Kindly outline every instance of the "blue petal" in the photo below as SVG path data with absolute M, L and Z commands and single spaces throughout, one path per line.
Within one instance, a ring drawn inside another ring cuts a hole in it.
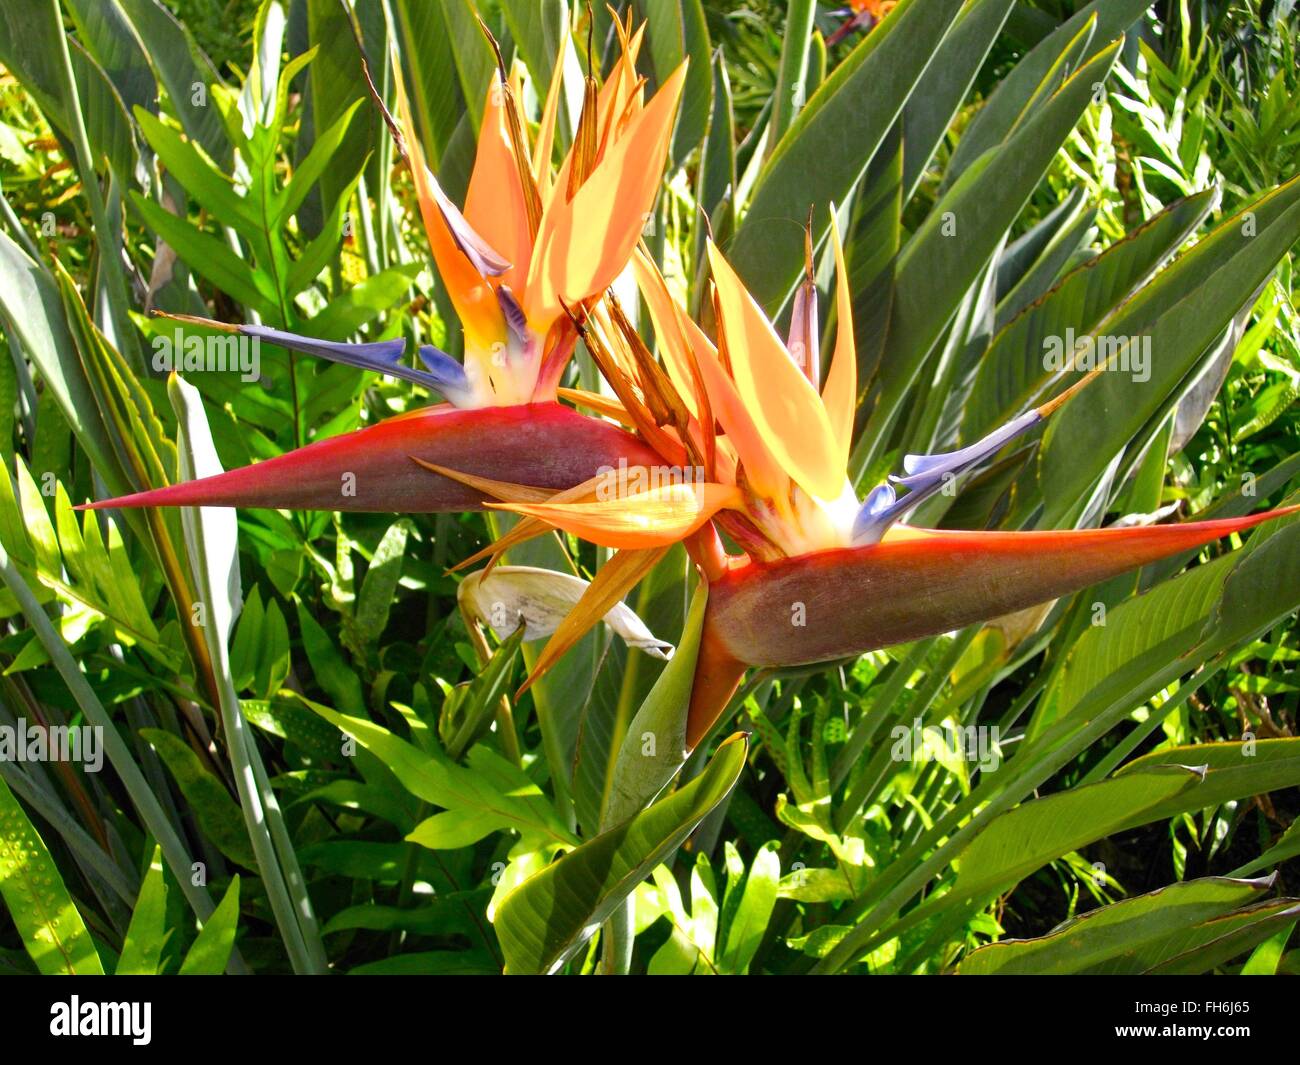
M 325 341 L 259 325 L 243 325 L 239 327 L 241 334 L 258 338 L 285 348 L 348 365 L 408 380 L 446 395 L 443 389 L 444 377 L 409 367 L 401 361 L 405 353 L 406 341 L 402 339 L 364 343 L 345 343 Z M 425 351 L 436 351 L 431 348 L 421 348 L 420 356 L 427 362 Z M 460 368 L 450 357 L 438 352 L 445 359 Z
M 423 345 L 418 350 L 419 358 L 429 370 L 428 376 L 434 381 L 431 386 L 451 402 L 457 405 L 471 395 L 471 388 L 463 365 L 450 356 L 430 345 Z
M 508 286 L 502 284 L 497 286 L 496 291 L 497 299 L 508 327 L 517 344 L 521 349 L 527 343 L 528 335 L 527 318 L 521 306 Z
M 854 523 L 851 543 L 855 546 L 863 546 L 878 542 L 890 526 L 942 488 L 947 480 L 978 465 L 995 454 L 1010 440 L 1023 433 L 1043 419 L 1036 410 L 1030 410 L 968 447 L 948 453 L 933 455 L 909 455 L 904 458 L 905 477 L 890 476 L 889 481 L 908 489 L 907 494 L 898 499 L 892 484 L 879 485 L 868 496 Z
M 928 490 L 931 481 L 942 481 L 945 475 L 955 475 L 973 467 L 995 454 L 1008 442 L 1040 422 L 1043 417 L 1035 410 L 1030 410 L 973 444 L 953 452 L 933 455 L 906 455 L 902 463 L 908 476 L 903 477 L 891 476 L 890 480 L 915 491 Z
M 851 533 L 852 546 L 863 546 L 877 542 L 894 519 L 891 515 L 896 508 L 896 492 L 890 484 L 884 483 L 873 488 L 862 505 L 854 521 Z

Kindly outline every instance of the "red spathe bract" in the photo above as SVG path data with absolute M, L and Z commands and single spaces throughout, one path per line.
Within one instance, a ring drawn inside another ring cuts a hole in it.
M 419 466 L 416 459 L 490 479 L 506 479 L 557 490 L 570 488 L 595 476 L 602 466 L 617 467 L 621 459 L 630 465 L 655 463 L 657 455 L 646 445 L 614 424 L 578 413 L 553 401 L 533 404 L 465 410 L 443 405 L 399 416 L 252 465 L 203 479 L 89 504 L 90 509 L 153 506 L 218 506 L 416 513 L 481 509 L 484 493 Z
M 842 658 L 942 633 L 1058 598 L 1136 568 L 1299 510 L 1292 507 L 1245 517 L 1163 526 L 1091 530 L 1010 532 L 959 532 L 908 529 L 905 537 L 868 546 L 827 550 L 765 563 L 754 562 L 727 570 L 712 581 L 697 679 L 708 679 L 693 695 L 687 738 L 691 747 L 703 737 L 724 708 L 746 666 L 796 666 Z

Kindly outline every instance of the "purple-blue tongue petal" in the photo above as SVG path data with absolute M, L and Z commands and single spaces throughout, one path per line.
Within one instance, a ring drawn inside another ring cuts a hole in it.
M 875 487 L 868 496 L 854 523 L 851 542 L 853 546 L 865 546 L 879 541 L 891 524 L 944 487 L 947 480 L 975 467 L 993 456 L 1009 441 L 1041 422 L 1044 416 L 1037 409 L 1028 411 L 970 446 L 951 452 L 933 455 L 906 455 L 903 461 L 907 476 L 889 476 L 889 483 Z M 892 484 L 908 488 L 907 494 L 898 499 Z
M 363 343 L 342 343 L 321 340 L 263 326 L 250 324 L 238 326 L 240 333 L 263 340 L 291 350 L 404 379 L 439 392 L 451 401 L 456 402 L 444 390 L 444 385 L 452 379 L 443 372 L 431 373 L 407 366 L 401 362 L 405 352 L 406 340 L 400 339 Z M 438 351 L 443 358 L 457 367 L 463 379 L 463 369 L 448 356 Z M 429 364 L 424 352 L 436 349 L 421 349 L 421 358 Z
M 855 519 L 851 534 L 851 545 L 860 546 L 878 542 L 886 528 L 893 519 L 889 516 L 896 503 L 896 492 L 890 484 L 886 483 L 873 488 L 862 505 Z
M 452 357 L 430 345 L 423 345 L 418 350 L 419 357 L 429 371 L 428 376 L 433 379 L 432 387 L 439 392 L 450 402 L 458 406 L 465 406 L 472 392 L 464 367 Z
M 890 476 L 892 482 L 916 491 L 926 490 L 933 479 L 942 480 L 945 474 L 958 474 L 977 465 L 993 455 L 1007 443 L 1043 420 L 1043 416 L 1036 410 L 1030 410 L 973 444 L 953 452 L 933 455 L 906 455 L 903 464 L 907 477 Z
M 522 349 L 528 340 L 529 334 L 526 315 L 510 288 L 506 285 L 501 284 L 496 287 L 496 296 L 509 330 L 518 347 Z

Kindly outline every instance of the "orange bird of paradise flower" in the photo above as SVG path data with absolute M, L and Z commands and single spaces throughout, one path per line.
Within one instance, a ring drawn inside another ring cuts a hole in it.
M 586 331 L 590 346 L 618 395 L 626 418 L 669 464 L 689 462 L 704 475 L 642 488 L 621 498 L 602 498 L 597 482 L 557 495 L 522 496 L 517 486 L 478 482 L 499 500 L 491 505 L 526 516 L 529 522 L 483 555 L 551 526 L 618 550 L 538 659 L 535 678 L 642 577 L 672 543 L 684 541 L 710 588 L 686 731 L 688 749 L 705 738 L 750 666 L 785 667 L 830 661 L 952 630 L 1045 603 L 1124 572 L 1300 509 L 1295 507 L 1232 519 L 1146 527 L 1027 532 L 930 530 L 905 525 L 900 519 L 954 478 L 979 466 L 1063 405 L 1104 366 L 970 446 L 945 454 L 905 456 L 903 476 L 891 477 L 859 500 L 847 475 L 857 392 L 856 357 L 847 274 L 838 230 L 832 215 L 831 237 L 837 269 L 837 333 L 824 383 L 820 378 L 816 294 L 810 273 L 796 295 L 789 337 L 783 340 L 716 246 L 708 244 L 718 342 L 714 343 L 674 300 L 652 260 L 639 251 L 634 267 L 665 360 L 661 368 L 629 326 L 607 329 L 608 313 L 593 317 Z M 725 552 L 718 528 L 743 549 L 741 556 Z
M 645 26 L 633 31 L 630 14 L 626 25 L 615 20 L 623 50 L 603 86 L 589 72 L 574 144 L 557 168 L 551 163 L 568 36 L 564 38 L 536 133 L 530 144 L 513 85 L 495 42 L 483 27 L 499 62 L 486 96 L 476 156 L 463 209 L 451 201 L 427 166 L 400 86 L 397 121 L 375 96 L 412 176 L 433 259 L 464 330 L 463 363 L 428 345 L 418 349 L 419 368 L 407 365 L 405 339 L 353 344 L 329 342 L 255 325 L 228 325 L 195 318 L 187 321 L 413 381 L 448 401 L 219 475 L 91 504 L 95 507 L 190 505 L 413 512 L 472 509 L 481 496 L 455 480 L 431 477 L 410 462 L 410 456 L 486 476 L 507 477 L 560 490 L 582 482 L 603 464 L 655 462 L 654 450 L 616 426 L 557 403 L 558 382 L 575 346 L 578 323 L 627 265 L 657 196 L 684 80 L 685 62 L 647 99 L 644 79 L 635 72 Z

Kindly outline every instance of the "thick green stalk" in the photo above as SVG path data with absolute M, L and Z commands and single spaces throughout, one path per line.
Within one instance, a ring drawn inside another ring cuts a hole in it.
M 790 0 L 776 87 L 773 99 L 771 130 L 766 146 L 766 153 L 769 157 L 805 102 L 803 98 L 806 89 L 808 62 L 816 5 L 814 0 Z

